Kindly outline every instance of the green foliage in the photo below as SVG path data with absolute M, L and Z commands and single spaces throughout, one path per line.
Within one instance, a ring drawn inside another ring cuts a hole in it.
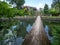
M 44 11 L 41 7 L 40 12 L 41 13 L 39 14 L 44 15 Z
M 24 10 L 22 9 L 23 10 L 19 10 L 18 15 L 20 16 L 24 16 L 25 14 L 24 15 Z
M 18 16 L 22 16 L 29 15 L 29 12 L 24 9 L 20 9 L 22 10 L 17 10 L 16 14 L 14 15 Z
M 20 16 L 29 15 L 29 12 L 25 9 L 21 9 L 19 10 L 15 8 L 10 8 L 10 5 L 5 2 L 0 2 L 0 17 L 13 17 L 19 15 Z
M 55 8 L 51 9 L 50 10 L 51 15 L 52 14 L 56 14 L 57 13 Z
M 55 7 L 55 8 L 58 12 L 60 15 L 60 4 L 56 4 Z
M 1 2 L 0 0 L 0 18 L 2 15 L 3 17 L 5 13 L 6 15 L 6 9 L 10 8 L 9 7 L 9 5 L 5 2 Z
M 55 7 L 57 5 L 55 4 L 60 4 L 60 0 L 53 0 L 52 7 Z
M 35 8 L 31 7 L 30 8 L 28 11 L 28 15 L 32 15 L 32 16 L 36 15 L 36 11 Z
M 19 10 L 19 16 L 24 16 L 27 15 L 25 16 L 29 15 L 30 12 L 28 10 L 22 9 L 23 10 Z
M 49 25 L 53 38 L 53 40 L 52 45 L 60 45 L 60 23 L 59 22 L 57 23 L 53 23 L 53 22 Z
M 6 30 L 11 28 L 11 26 L 15 25 L 15 22 L 16 21 L 17 24 L 18 22 L 18 21 L 15 20 L 14 22 L 12 19 L 14 18 L 11 18 L 18 15 L 21 16 L 28 15 L 29 14 L 27 10 L 26 9 L 22 9 L 18 10 L 17 8 L 11 8 L 11 6 L 5 2 L 1 2 L 0 0 L 0 18 L 4 17 L 2 18 L 7 17 L 10 19 L 7 21 L 3 21 L 3 19 L 0 23 L 0 41 L 1 45 L 2 45 L 5 38 L 5 34 L 9 33 L 8 32 L 8 30 Z M 25 37 L 26 33 L 26 30 L 24 29 L 26 29 L 25 26 L 23 26 L 25 28 L 23 28 L 22 27 L 21 25 L 21 29 L 21 30 L 16 29 L 18 30 L 16 32 L 17 32 L 17 36 L 20 36 Z M 20 28 L 19 26 L 18 28 Z M 23 30 L 22 32 L 22 28 Z M 15 31 L 13 32 L 15 33 Z M 21 22 L 19 22 L 19 23 L 20 23 Z M 20 31 L 20 32 L 19 33 L 19 31 Z
M 21 7 L 25 2 L 25 0 L 11 0 L 11 3 L 16 3 L 17 7 L 17 9 L 20 9 Z
M 56 15 L 59 15 L 60 13 L 60 0 L 53 0 L 52 7 L 53 8 L 55 8 L 56 12 L 55 10 Z
M 9 8 L 10 8 L 10 4 L 9 6 L 6 2 L 2 1 L 0 1 L 0 8 L 6 8 L 4 9 Z
M 0 2 L 0 17 L 13 17 L 16 12 L 16 9 L 12 8 L 10 8 L 10 4 L 9 6 L 6 2 Z
M 52 7 L 49 11 L 50 14 L 52 14 L 52 16 L 58 16 L 59 12 L 57 9 L 53 8 Z
M 45 21 L 44 24 L 47 25 L 48 25 L 49 29 L 49 35 L 53 38 L 51 44 L 52 45 L 60 45 L 60 21 L 56 22 L 57 21 L 53 22 Z
M 44 8 L 44 12 L 45 14 L 49 14 L 49 9 L 47 4 L 45 4 Z

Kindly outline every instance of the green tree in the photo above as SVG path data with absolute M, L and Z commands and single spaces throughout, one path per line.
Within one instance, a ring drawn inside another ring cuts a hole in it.
M 52 14 L 52 16 L 59 16 L 57 14 L 59 13 L 57 9 L 53 8 L 52 7 L 49 11 L 50 14 Z
M 44 9 L 40 8 L 40 12 L 39 10 L 40 14 L 40 15 L 44 15 Z
M 48 14 L 49 12 L 49 8 L 47 4 L 45 4 L 44 9 L 44 14 Z
M 12 5 L 14 2 L 17 6 L 17 9 L 20 9 L 21 7 L 25 2 L 25 0 L 11 0 Z
M 0 0 L 0 17 L 14 17 L 15 15 L 18 11 L 18 9 L 14 8 L 10 8 L 11 6 L 5 2 L 3 1 L 2 3 Z
M 52 41 L 52 45 L 60 45 L 60 23 L 58 22 L 51 22 L 49 26 L 50 30 L 52 34 L 53 40 Z
M 60 0 L 53 0 L 53 2 L 51 6 L 54 7 L 57 5 L 55 4 L 60 4 Z
M 60 0 L 53 0 L 52 7 L 53 8 L 57 9 L 58 13 L 56 14 L 60 14 Z
M 6 17 L 5 13 L 6 15 L 6 10 L 11 6 L 9 5 L 5 2 L 1 2 L 0 0 L 0 17 L 4 16 L 5 15 Z

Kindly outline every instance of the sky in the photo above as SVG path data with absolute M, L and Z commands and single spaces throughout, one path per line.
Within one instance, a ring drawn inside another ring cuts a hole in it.
M 49 8 L 51 7 L 52 0 L 25 0 L 25 2 L 24 6 L 28 6 L 35 7 L 38 9 L 40 8 L 44 8 L 44 5 L 47 4 L 48 4 Z
M 38 9 L 40 8 L 44 8 L 44 5 L 47 4 L 48 4 L 49 8 L 51 7 L 52 1 L 53 0 L 25 0 L 25 2 L 24 6 L 28 6 L 35 7 Z M 2 1 L 4 0 L 0 0 Z

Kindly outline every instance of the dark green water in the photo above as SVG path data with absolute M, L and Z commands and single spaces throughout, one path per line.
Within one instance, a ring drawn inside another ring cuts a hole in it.
M 14 44 L 19 45 L 20 44 L 21 45 L 24 40 L 24 39 L 26 35 L 27 33 L 28 35 L 28 33 L 31 29 L 34 22 L 34 20 L 30 20 L 26 21 L 25 20 L 21 21 L 11 21 L 1 22 L 0 21 L 1 25 L 0 27 L 3 27 L 1 28 L 0 29 L 0 45 L 16 45 Z M 59 45 L 60 43 L 60 22 L 43 22 L 45 29 L 46 32 L 49 39 L 50 41 L 51 39 L 51 44 L 54 45 Z M 3 30 L 3 31 L 2 32 L 2 30 Z M 8 42 L 9 42 L 9 43 L 8 44 Z
M 25 20 L 27 21 L 23 20 L 24 21 L 17 20 L 19 21 L 15 20 L 17 21 L 6 21 L 2 22 L 4 21 L 0 22 L 1 23 L 0 30 L 0 45 L 16 45 L 14 44 L 18 45 L 22 44 L 23 41 L 26 35 L 31 29 L 34 22 L 34 20 Z M 1 29 L 1 27 L 2 27 L 2 28 Z

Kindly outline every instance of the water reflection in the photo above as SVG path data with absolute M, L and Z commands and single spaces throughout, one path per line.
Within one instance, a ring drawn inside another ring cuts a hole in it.
M 31 30 L 32 26 L 31 26 L 33 23 L 33 21 L 29 22 L 31 21 L 24 21 L 26 22 L 20 21 L 21 22 L 16 25 L 13 25 L 9 30 L 8 28 L 8 32 L 9 33 L 5 34 L 5 38 L 3 42 L 3 45 L 22 45 L 22 44 L 24 40 L 23 37 L 24 39 L 24 37 L 27 33 L 28 32 Z M 17 36 L 18 34 L 18 38 Z M 17 33 L 16 34 L 16 32 L 17 32 Z M 20 35 L 20 36 L 19 37 L 19 35 Z
M 45 30 L 46 34 L 48 37 L 49 39 L 49 34 L 48 31 L 49 33 L 49 29 L 48 25 L 45 25 Z
M 32 27 L 29 23 L 27 27 L 26 26 L 26 31 L 29 32 L 30 32 L 30 31 Z
M 25 40 L 21 37 L 17 38 L 16 39 L 14 43 L 13 41 L 11 45 L 22 45 L 22 42 Z
M 49 29 L 48 25 L 45 25 L 45 31 L 48 38 L 52 43 L 53 39 L 49 34 Z
M 11 29 L 13 30 L 18 26 L 15 25 L 14 27 L 13 25 Z
M 32 28 L 32 26 L 30 26 L 34 23 L 32 21 L 32 24 L 27 22 L 20 22 L 20 23 L 11 27 L 11 30 L 7 30 L 10 32 L 6 34 L 5 37 L 10 37 L 5 40 L 4 41 L 4 45 L 6 44 L 7 45 L 22 45 L 22 44 L 24 40 L 22 35 L 26 35 L 28 31 L 29 33 Z M 52 37 L 48 35 L 50 34 L 47 32 L 49 32 L 49 28 L 48 25 L 45 25 L 45 31 L 50 41 L 51 39 L 52 41 Z M 16 33 L 14 31 L 18 30 L 18 35 L 19 33 L 20 37 L 17 37 L 17 35 L 13 33 Z M 16 28 L 17 28 L 17 29 L 16 30 Z M 25 32 L 24 33 L 24 31 L 25 31 Z M 26 31 L 27 31 L 27 32 L 26 33 Z M 20 34 L 21 34 L 21 35 L 20 36 Z

